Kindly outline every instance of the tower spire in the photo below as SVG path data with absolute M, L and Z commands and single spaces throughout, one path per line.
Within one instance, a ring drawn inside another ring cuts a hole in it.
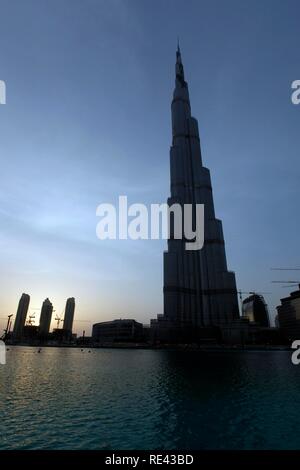
M 179 36 L 177 39 L 176 64 L 175 68 L 176 76 L 176 86 L 178 81 L 181 86 L 182 87 L 186 87 L 186 83 L 184 77 L 184 71 L 181 56 L 181 54 L 179 42 Z

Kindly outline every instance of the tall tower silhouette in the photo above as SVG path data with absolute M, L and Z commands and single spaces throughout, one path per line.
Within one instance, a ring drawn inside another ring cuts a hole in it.
M 29 305 L 30 301 L 30 296 L 27 294 L 23 293 L 20 299 L 17 310 L 15 322 L 14 321 L 13 338 L 16 339 L 21 339 L 21 338 L 23 334 L 23 330 L 25 323 Z
M 185 79 L 180 49 L 178 44 L 176 56 L 176 78 L 171 109 L 172 113 L 172 145 L 170 151 L 170 162 L 171 196 L 168 200 L 169 206 L 177 202 L 183 209 L 183 204 L 204 204 L 204 245 L 201 250 L 193 251 L 187 251 L 185 246 L 186 240 L 173 239 L 172 235 L 168 241 L 168 249 L 164 254 L 164 313 L 163 318 L 169 322 L 179 324 L 189 324 L 197 327 L 218 325 L 239 318 L 239 312 L 235 276 L 233 272 L 229 272 L 227 268 L 222 222 L 215 217 L 211 180 L 209 170 L 203 166 L 197 120 L 191 116 L 191 108 L 187 83 Z
M 49 333 L 52 316 L 53 309 L 53 305 L 52 304 L 48 298 L 46 298 L 43 303 L 41 311 L 39 328 L 39 332 L 41 336 L 47 336 Z
M 64 319 L 63 329 L 67 331 L 70 334 L 72 334 L 73 323 L 74 319 L 75 303 L 75 298 L 73 297 L 67 299 L 65 310 Z

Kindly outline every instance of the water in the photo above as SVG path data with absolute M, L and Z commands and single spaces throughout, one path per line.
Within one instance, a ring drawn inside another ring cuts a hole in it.
M 7 354 L 7 366 L 0 366 L 0 449 L 236 449 L 300 449 L 300 368 L 291 364 L 290 353 L 285 351 L 257 352 L 210 353 L 140 350 L 115 350 L 111 349 L 83 351 L 79 349 L 43 348 L 39 355 L 37 348 L 11 347 Z

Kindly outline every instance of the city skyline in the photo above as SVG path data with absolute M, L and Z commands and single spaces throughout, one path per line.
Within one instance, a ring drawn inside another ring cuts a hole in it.
M 273 324 L 276 304 L 289 292 L 271 284 L 276 277 L 269 269 L 273 266 L 298 266 L 295 256 L 299 223 L 295 214 L 298 208 L 297 193 L 300 167 L 298 156 L 299 109 L 290 102 L 291 82 L 300 77 L 300 68 L 291 45 L 296 43 L 298 32 L 296 14 L 300 6 L 290 0 L 288 8 L 278 2 L 267 2 L 257 10 L 258 2 L 242 6 L 236 1 L 227 2 L 226 7 L 214 2 L 191 2 L 189 11 L 179 16 L 180 2 L 167 2 L 161 7 L 159 19 L 148 6 L 134 2 L 86 2 L 83 16 L 79 1 L 63 2 L 63 22 L 57 14 L 58 3 L 43 5 L 43 10 L 36 1 L 28 1 L 25 7 L 20 3 L 22 21 L 15 18 L 12 7 L 5 0 L 6 21 L 0 34 L 0 69 L 7 86 L 7 104 L 0 107 L 2 186 L 0 206 L 1 220 L 1 282 L 0 329 L 5 327 L 6 315 L 15 313 L 22 292 L 29 293 L 32 307 L 40 307 L 45 298 L 49 298 L 58 312 L 64 310 L 66 297 L 76 297 L 76 319 L 93 322 L 130 317 L 145 323 L 163 310 L 163 266 L 162 253 L 166 246 L 165 241 L 99 241 L 96 237 L 96 206 L 102 202 L 114 203 L 120 194 L 128 194 L 130 202 L 161 203 L 167 199 L 169 190 L 170 107 L 176 38 L 179 34 L 189 80 L 194 114 L 199 120 L 204 161 L 211 171 L 216 211 L 223 223 L 230 269 L 235 270 L 238 291 L 272 291 L 266 296 Z M 83 331 L 75 323 L 75 333 Z M 296 17 L 290 15 L 291 3 Z M 276 28 L 278 38 L 270 34 Z

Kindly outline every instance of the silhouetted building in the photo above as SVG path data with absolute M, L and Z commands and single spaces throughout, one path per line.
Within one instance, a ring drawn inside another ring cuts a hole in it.
M 23 331 L 25 324 L 27 314 L 30 300 L 30 296 L 27 294 L 23 293 L 20 299 L 17 310 L 15 322 L 14 321 L 13 338 L 16 339 L 21 339 L 22 335 L 23 335 Z
M 92 333 L 92 337 L 94 342 L 102 343 L 111 342 L 120 342 L 141 341 L 143 338 L 143 325 L 139 323 L 132 319 L 120 319 L 111 321 L 98 323 L 93 325 Z
M 47 297 L 43 303 L 41 311 L 39 328 L 39 332 L 41 336 L 47 336 L 49 333 L 52 316 L 53 309 L 53 305 Z
M 59 343 L 69 343 L 73 341 L 75 341 L 77 335 L 76 334 L 72 334 L 69 330 L 65 330 L 62 328 L 55 328 L 52 333 L 51 335 L 51 339 Z
M 269 315 L 267 305 L 262 295 L 253 294 L 247 298 L 243 301 L 242 308 L 242 314 L 243 318 L 247 318 L 250 322 L 254 322 L 263 327 L 270 327 Z
M 277 306 L 279 327 L 282 331 L 284 336 L 288 340 L 300 339 L 300 284 L 299 286 L 299 290 L 292 292 L 289 297 L 281 298 L 281 305 Z
M 94 340 L 93 340 L 92 336 L 88 336 L 82 335 L 84 336 L 79 336 L 78 338 L 74 338 L 74 342 L 75 340 L 77 345 L 86 346 L 92 346 L 94 344 Z
M 183 344 L 188 343 L 216 343 L 220 341 L 221 337 L 221 332 L 219 327 L 212 326 L 200 327 L 195 326 L 190 323 L 176 322 L 167 320 L 165 315 L 159 314 L 156 319 L 151 319 L 151 328 L 150 339 L 152 343 L 165 343 L 174 344 L 179 343 Z
M 64 318 L 63 329 L 66 333 L 67 334 L 72 335 L 73 324 L 75 307 L 75 299 L 73 296 L 72 298 L 68 298 L 66 304 Z
M 241 318 L 232 322 L 223 325 L 221 329 L 222 333 L 222 343 L 230 345 L 238 345 L 242 346 L 251 345 L 281 345 L 286 344 L 279 328 L 275 328 L 260 326 L 258 323 L 249 321 L 249 319 L 245 317 L 241 317 Z
M 24 328 L 23 333 L 23 337 L 24 339 L 29 341 L 34 340 L 38 338 L 39 331 L 39 327 L 34 325 L 25 325 Z
M 227 268 L 222 222 L 215 217 L 210 171 L 202 165 L 202 161 L 198 125 L 197 120 L 191 116 L 191 109 L 187 82 L 185 80 L 180 50 L 178 46 L 176 65 L 176 77 L 172 105 L 172 146 L 170 152 L 171 196 L 168 200 L 168 205 L 179 204 L 183 210 L 184 204 L 192 204 L 194 211 L 194 221 L 196 204 L 204 204 L 204 245 L 202 249 L 190 251 L 186 249 L 186 238 L 178 239 L 174 238 L 174 227 L 170 224 L 170 237 L 168 241 L 168 251 L 164 253 L 164 318 L 158 318 L 156 327 L 165 326 L 174 329 L 176 324 L 179 328 L 213 326 L 229 322 L 239 318 L 239 312 L 235 276 L 233 272 L 229 272 Z
M 255 336 L 259 327 L 255 324 L 250 325 L 248 318 L 241 318 L 231 322 L 227 323 L 222 326 L 222 343 L 233 345 L 233 344 L 238 345 L 255 344 Z

